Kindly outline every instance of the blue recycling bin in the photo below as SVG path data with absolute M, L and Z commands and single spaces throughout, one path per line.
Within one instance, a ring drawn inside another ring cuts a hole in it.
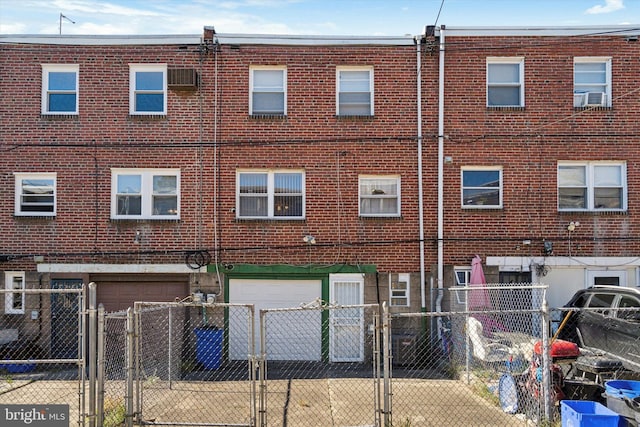
M 196 359 L 205 369 L 210 370 L 218 369 L 221 365 L 222 360 L 223 338 L 224 333 L 222 329 L 214 328 L 197 328 L 193 330 L 197 338 L 196 345 Z

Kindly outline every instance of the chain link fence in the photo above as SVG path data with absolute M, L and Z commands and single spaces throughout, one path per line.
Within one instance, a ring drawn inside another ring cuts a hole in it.
M 261 365 L 260 380 L 261 398 L 260 402 L 261 426 L 306 426 L 311 427 L 380 425 L 382 391 L 379 325 L 380 307 L 375 305 L 332 306 L 319 301 L 303 307 L 260 310 Z
M 48 412 L 46 416 L 57 417 L 50 422 L 65 421 L 70 425 L 85 425 L 85 362 L 83 340 L 86 331 L 84 314 L 85 287 L 75 283 L 56 283 L 54 289 L 23 289 L 19 291 L 0 289 L 0 298 L 5 304 L 0 320 L 0 406 L 4 415 L 11 411 L 31 411 L 35 405 L 45 404 L 49 407 L 60 405 L 64 408 L 59 414 Z M 38 411 L 46 409 L 38 407 Z
M 494 286 L 452 288 L 448 299 L 451 311 L 438 313 L 403 313 L 391 314 L 391 339 L 393 360 L 392 403 L 392 422 L 413 426 L 444 425 L 525 425 L 555 416 L 544 409 L 550 401 L 543 391 L 549 380 L 547 375 L 537 375 L 548 360 L 545 355 L 546 332 L 543 305 L 546 287 L 541 286 Z
M 244 305 L 205 303 L 157 303 L 139 302 L 134 305 L 134 331 L 130 344 L 134 349 L 134 359 L 128 368 L 134 373 L 127 388 L 133 391 L 133 422 L 151 425 L 219 425 L 252 426 L 256 424 L 256 414 L 254 350 L 253 307 Z
M 69 405 L 68 425 L 113 427 L 125 425 L 272 426 L 468 426 L 559 425 L 560 400 L 592 400 L 609 406 L 617 403 L 604 393 L 607 379 L 640 380 L 637 349 L 637 307 L 579 307 L 546 309 L 544 285 L 497 285 L 458 287 L 442 291 L 448 312 L 392 313 L 386 305 L 338 306 L 316 301 L 300 307 L 262 310 L 256 318 L 253 306 L 185 301 L 172 303 L 139 302 L 125 312 L 106 313 L 92 302 L 90 283 L 86 297 L 84 285 L 60 283 L 56 289 L 15 291 L 0 290 L 5 299 L 5 311 L 0 318 L 0 405 Z M 8 314 L 6 300 L 21 299 Z M 629 323 L 631 329 L 620 328 L 620 321 Z M 621 306 L 623 299 L 611 299 Z

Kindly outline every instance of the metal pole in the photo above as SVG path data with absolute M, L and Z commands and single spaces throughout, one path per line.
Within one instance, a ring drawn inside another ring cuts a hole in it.
M 261 427 L 267 427 L 266 409 L 267 411 L 266 404 L 267 399 L 266 370 L 267 369 L 266 362 L 266 310 L 260 310 L 260 359 L 259 361 L 261 369 L 259 370 L 260 378 L 260 396 L 259 401 L 260 423 Z
M 126 393 L 125 398 L 126 412 L 125 423 L 126 427 L 133 427 L 134 407 L 133 389 L 134 375 L 134 353 L 133 349 L 134 343 L 134 322 L 133 311 L 131 307 L 127 308 L 126 333 L 126 367 L 127 371 L 126 380 Z
M 383 318 L 382 323 L 383 339 L 382 346 L 384 350 L 383 359 L 383 370 L 384 380 L 383 384 L 384 392 L 383 411 L 384 413 L 383 418 L 384 426 L 388 426 L 392 425 L 392 419 L 390 411 L 391 405 L 391 390 L 390 377 L 392 350 L 390 336 L 390 331 L 389 316 L 387 302 L 383 301 Z
M 543 358 L 542 374 L 543 384 L 543 394 L 544 414 L 545 420 L 550 420 L 551 416 L 551 406 L 553 402 L 551 402 L 553 394 L 551 391 L 552 384 L 550 372 L 551 365 L 550 358 L 550 348 L 548 324 L 549 320 L 549 313 L 548 304 L 545 297 L 542 306 L 542 322 Z
M 105 312 L 104 307 L 101 303 L 98 307 L 98 320 L 97 343 L 97 365 L 98 369 L 97 374 L 97 423 L 98 427 L 102 427 L 104 418 L 104 397 L 105 363 L 104 359 L 105 347 L 104 345 L 105 341 Z
M 171 306 L 168 307 L 169 312 L 168 319 L 168 371 L 169 389 L 172 390 L 172 342 L 173 320 L 172 313 L 173 311 Z
M 89 307 L 88 311 L 89 321 L 89 329 L 88 333 L 89 343 L 88 349 L 89 355 L 89 382 L 90 386 L 89 393 L 89 427 L 96 427 L 96 383 L 97 361 L 97 339 L 96 334 L 97 330 L 96 293 L 96 282 L 92 282 L 88 284 L 89 296 Z

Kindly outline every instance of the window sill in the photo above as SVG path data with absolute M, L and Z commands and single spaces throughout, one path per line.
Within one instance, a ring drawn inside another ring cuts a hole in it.
M 143 122 L 148 121 L 160 121 L 168 119 L 166 114 L 129 114 L 129 119 L 133 121 L 139 121 Z
M 403 220 L 403 218 L 401 215 L 389 216 L 382 216 L 364 215 L 360 215 L 358 219 L 366 221 L 379 220 L 383 220 L 387 221 L 392 220 Z
M 14 218 L 16 219 L 31 220 L 54 220 L 56 219 L 56 215 L 34 214 L 27 215 L 21 214 L 14 214 Z
M 280 223 L 289 222 L 298 223 L 302 221 L 306 221 L 306 218 L 302 217 L 298 218 L 289 218 L 291 217 L 285 218 L 270 217 L 258 218 L 242 218 L 236 217 L 235 220 L 236 223 L 257 223 L 261 222 L 266 223 L 273 223 L 275 222 Z
M 576 107 L 574 105 L 574 110 L 577 111 L 586 111 L 590 110 L 601 111 L 606 111 L 613 110 L 613 106 L 608 106 L 590 105 L 592 106 L 586 105 L 588 106 Z
M 525 107 L 523 106 L 488 106 L 486 107 L 488 111 L 525 111 Z
M 372 121 L 376 118 L 372 115 L 337 115 L 335 116 L 338 121 L 360 121 L 365 122 Z
M 49 113 L 47 114 L 41 114 L 41 119 L 46 120 L 57 121 L 78 120 L 79 118 L 79 114 L 75 113 Z
M 252 114 L 248 116 L 250 119 L 258 121 L 274 121 L 278 120 L 283 121 L 287 120 L 287 115 L 285 114 Z
M 559 215 L 569 215 L 574 216 L 578 215 L 591 216 L 625 216 L 629 215 L 629 211 L 613 210 L 562 210 L 558 211 Z
M 157 223 L 161 222 L 172 223 L 176 223 L 180 222 L 180 218 L 110 218 L 110 221 L 116 223 L 134 222 L 137 223 Z

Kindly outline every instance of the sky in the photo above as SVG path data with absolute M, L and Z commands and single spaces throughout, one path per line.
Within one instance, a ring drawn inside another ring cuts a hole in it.
M 201 35 L 205 26 L 212 26 L 219 33 L 378 36 L 423 35 L 426 25 L 466 26 L 553 26 L 640 25 L 640 0 L 217 0 L 0 0 L 0 34 L 131 35 L 175 34 Z

